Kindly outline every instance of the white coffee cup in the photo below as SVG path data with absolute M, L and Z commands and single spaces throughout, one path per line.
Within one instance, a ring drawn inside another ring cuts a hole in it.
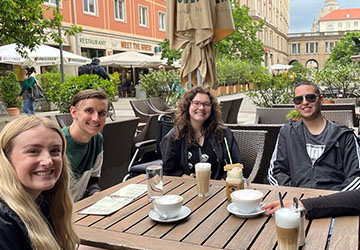
M 178 216 L 181 211 L 183 204 L 183 197 L 182 197 L 178 195 L 165 195 L 155 199 L 153 203 L 154 208 L 156 211 L 161 217 L 168 218 L 173 218 L 177 216 Z
M 245 213 L 251 213 L 257 210 L 261 202 L 263 197 L 263 193 L 260 191 L 252 189 L 245 189 L 241 190 L 238 190 L 231 193 L 231 197 L 232 201 L 240 212 Z

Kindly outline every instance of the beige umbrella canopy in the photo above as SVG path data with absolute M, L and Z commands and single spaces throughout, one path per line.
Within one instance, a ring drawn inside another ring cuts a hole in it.
M 207 86 L 216 88 L 218 81 L 216 76 L 215 61 L 215 49 L 214 44 L 234 32 L 234 25 L 229 1 L 201 0 L 196 1 L 178 0 L 167 0 L 167 36 L 170 42 L 170 48 L 176 50 L 183 48 L 180 73 L 182 83 L 185 86 L 188 79 L 188 75 L 199 70 L 201 81 L 197 85 Z

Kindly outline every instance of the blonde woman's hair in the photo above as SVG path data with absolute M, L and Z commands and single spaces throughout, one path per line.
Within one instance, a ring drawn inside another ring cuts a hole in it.
M 19 216 L 26 226 L 33 249 L 42 250 L 54 250 L 59 249 L 74 250 L 79 240 L 74 231 L 72 225 L 72 213 L 73 205 L 69 189 L 69 183 L 70 175 L 68 161 L 66 155 L 66 140 L 60 129 L 54 122 L 49 119 L 44 117 L 26 116 L 14 120 L 6 125 L 0 133 L 0 144 L 1 148 L 0 157 L 0 198 Z M 58 180 L 52 189 L 41 192 L 42 198 L 49 204 L 51 216 L 54 226 L 55 238 L 46 221 L 43 217 L 36 202 L 28 193 L 20 182 L 14 169 L 9 159 L 9 157 L 14 146 L 14 139 L 22 133 L 40 126 L 53 130 L 61 136 L 62 144 L 62 158 L 63 162 L 62 171 Z

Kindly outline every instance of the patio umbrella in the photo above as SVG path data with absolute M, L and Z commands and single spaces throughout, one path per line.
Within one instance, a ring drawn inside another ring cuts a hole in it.
M 276 71 L 283 70 L 287 70 L 291 68 L 292 67 L 294 66 L 291 65 L 275 64 L 276 65 L 272 65 L 271 68 L 273 70 L 278 70 Z
M 187 80 L 187 76 L 192 73 L 198 71 L 201 77 L 200 82 L 198 77 L 198 85 L 208 86 L 216 88 L 218 81 L 216 76 L 215 61 L 215 51 L 214 44 L 234 32 L 234 25 L 229 1 L 202 0 L 196 1 L 167 0 L 167 35 L 170 42 L 170 48 L 176 50 L 183 48 L 181 62 L 180 77 L 184 86 Z
M 163 62 L 162 60 L 153 56 L 151 56 L 132 51 L 128 51 L 130 52 L 124 52 L 115 54 L 108 56 L 100 57 L 100 64 L 105 66 L 118 65 L 122 66 L 123 67 L 156 67 L 164 63 Z
M 42 66 L 60 64 L 60 50 L 56 48 L 42 44 L 37 47 L 32 51 L 25 49 L 28 52 L 27 57 L 22 57 L 16 50 L 16 44 L 8 44 L 0 47 L 0 63 L 4 63 L 17 65 L 30 66 Z M 64 64 L 69 65 L 80 65 L 87 64 L 91 62 L 91 60 L 87 58 L 65 51 L 63 51 Z

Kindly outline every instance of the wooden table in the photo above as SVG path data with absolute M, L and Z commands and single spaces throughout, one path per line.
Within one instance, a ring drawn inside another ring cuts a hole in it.
M 198 249 L 275 249 L 277 244 L 274 217 L 264 215 L 250 219 L 243 219 L 230 214 L 226 208 L 229 203 L 226 199 L 224 181 L 211 181 L 211 196 L 201 198 L 197 196 L 196 183 L 194 179 L 164 176 L 164 191 L 169 194 L 179 194 L 183 196 L 185 205 L 191 209 L 191 214 L 187 219 L 174 223 L 158 223 L 150 219 L 148 215 L 152 207 L 145 194 L 113 214 L 109 216 L 82 215 L 75 213 L 75 228 L 83 244 L 110 249 L 185 249 L 189 250 Z M 306 234 L 306 245 L 301 249 L 358 249 L 359 235 L 359 217 L 355 216 L 319 219 L 305 222 Z M 286 199 L 309 197 L 333 193 L 331 191 L 285 187 L 280 187 L 258 184 L 252 184 L 252 188 L 260 190 L 265 194 L 264 203 L 278 199 L 278 191 L 282 192 Z M 74 204 L 76 212 L 94 203 L 103 197 L 116 191 L 121 187 L 131 183 L 145 183 L 145 176 L 141 175 Z M 329 229 L 333 219 L 334 224 L 331 236 L 329 239 Z

